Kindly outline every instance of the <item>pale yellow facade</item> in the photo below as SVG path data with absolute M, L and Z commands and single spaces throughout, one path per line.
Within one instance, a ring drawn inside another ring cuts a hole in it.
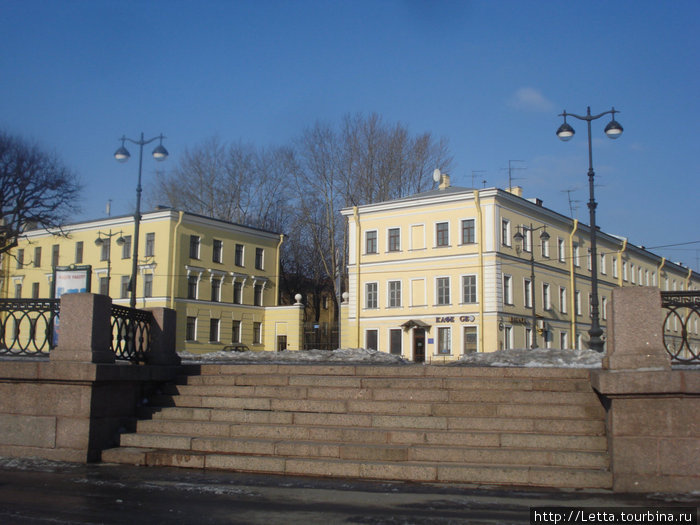
M 523 198 L 520 187 L 511 192 L 495 188 L 479 190 L 452 187 L 445 175 L 439 189 L 403 199 L 346 209 L 341 212 L 348 222 L 349 247 L 347 291 L 341 309 L 341 347 L 369 347 L 402 355 L 409 360 L 443 362 L 457 359 L 466 352 L 532 347 L 533 341 L 541 348 L 585 348 L 591 321 L 590 303 L 591 283 L 589 227 L 546 208 L 540 202 Z M 606 310 L 613 287 L 633 285 L 655 286 L 665 290 L 700 289 L 700 275 L 628 243 L 625 239 L 598 232 L 598 270 L 601 325 L 606 328 Z M 539 238 L 544 229 L 550 237 L 546 242 Z M 524 242 L 514 238 L 518 230 L 524 234 Z M 532 308 L 534 299 L 536 316 L 533 327 Z M 532 284 L 532 265 L 536 276 Z
M 300 349 L 302 306 L 279 306 L 279 254 L 284 235 L 170 209 L 143 214 L 140 225 L 136 293 L 136 308 L 169 307 L 177 312 L 177 349 L 198 352 L 218 350 L 234 343 L 243 343 L 253 350 Z M 90 291 L 111 296 L 114 304 L 129 305 L 129 284 L 132 266 L 133 216 L 122 216 L 63 226 L 60 233 L 38 230 L 26 232 L 16 248 L 2 259 L 2 298 L 44 298 L 53 296 L 54 267 L 90 266 Z M 99 237 L 106 241 L 101 247 L 94 242 Z M 110 240 L 108 249 L 103 245 Z

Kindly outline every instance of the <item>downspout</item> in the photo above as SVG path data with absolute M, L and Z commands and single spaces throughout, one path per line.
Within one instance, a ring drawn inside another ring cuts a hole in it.
M 661 274 L 662 270 L 665 265 L 666 259 L 665 257 L 662 257 L 662 261 L 659 267 L 657 272 L 658 276 L 657 283 L 658 283 L 658 287 L 660 290 L 662 289 L 661 284 Z
M 360 329 L 361 295 L 360 296 L 361 288 L 360 278 L 361 266 L 360 262 L 361 250 L 361 237 L 359 213 L 358 206 L 353 206 L 353 213 L 356 226 L 356 297 L 355 301 L 356 305 L 356 347 L 360 348 L 360 337 L 361 333 Z
M 174 302 L 175 304 L 175 284 L 177 276 L 176 273 L 176 268 L 178 257 L 177 258 L 178 250 L 177 252 L 178 239 L 177 232 L 180 225 L 183 219 L 184 215 L 184 211 L 179 211 L 179 217 L 177 222 L 173 231 L 173 236 L 172 247 L 173 245 L 172 259 L 170 277 L 171 282 L 170 299 L 170 308 L 175 309 Z
M 571 345 L 573 345 L 576 337 L 576 309 L 575 270 L 573 254 L 573 240 L 574 236 L 577 231 L 579 223 L 577 219 L 573 219 L 573 228 L 569 236 L 569 251 L 570 255 L 569 260 L 570 286 L 570 296 L 569 294 L 570 304 L 571 326 L 572 336 Z
M 275 281 L 275 287 L 276 291 L 275 306 L 279 306 L 280 288 L 280 284 L 279 286 L 280 281 L 281 255 L 280 256 L 281 250 L 281 246 L 284 240 L 284 234 L 280 234 L 279 242 L 277 248 L 276 272 Z
M 483 240 L 484 237 L 483 232 L 484 227 L 482 217 L 482 212 L 480 204 L 479 190 L 474 190 L 474 197 L 479 228 L 478 229 L 478 251 L 479 279 L 478 288 L 479 298 L 478 302 L 479 306 L 478 331 L 478 348 L 480 352 L 484 352 L 484 287 Z
M 623 270 L 622 272 L 623 266 L 623 254 L 626 250 L 627 246 L 627 238 L 623 239 L 623 243 L 621 248 L 618 252 L 618 287 L 623 287 Z
M 686 280 L 685 289 L 687 292 L 690 288 L 690 282 L 692 275 L 692 269 L 690 268 L 688 268 L 688 274 Z

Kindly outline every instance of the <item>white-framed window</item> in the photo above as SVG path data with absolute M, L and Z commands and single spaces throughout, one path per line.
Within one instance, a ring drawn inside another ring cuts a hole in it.
M 401 281 L 388 281 L 389 307 L 401 307 L 402 303 L 401 292 Z
M 607 273 L 606 263 L 606 259 L 605 254 L 600 253 L 600 273 L 604 275 Z
M 121 277 L 120 288 L 120 296 L 122 299 L 128 297 L 130 289 L 130 276 L 128 275 L 122 275 Z
M 122 253 L 121 258 L 124 259 L 130 259 L 131 257 L 132 238 L 131 235 L 126 235 L 122 237 L 124 239 L 124 243 L 122 246 Z
M 463 353 L 466 354 L 478 352 L 478 343 L 477 326 L 463 326 Z
M 545 239 L 541 239 L 541 254 L 543 258 L 549 258 L 550 256 L 550 247 L 549 238 Z
M 533 231 L 529 228 L 523 227 L 523 250 L 528 253 L 532 252 L 533 248 Z
M 503 246 L 511 247 L 511 222 L 507 219 L 502 219 L 501 224 L 501 242 Z
M 220 319 L 211 318 L 210 321 L 210 325 L 209 342 L 220 342 Z
M 607 307 L 608 303 L 607 299 L 604 295 L 601 299 L 602 318 L 603 320 L 607 320 Z
M 576 349 L 581 350 L 583 347 L 583 341 L 582 334 L 579 332 L 576 337 Z
M 233 304 L 242 304 L 243 292 L 243 283 L 239 281 L 235 281 L 233 284 Z
M 551 304 L 550 285 L 547 283 L 542 283 L 542 289 L 543 309 L 547 311 L 551 309 Z
M 234 343 L 240 343 L 241 341 L 241 321 L 239 320 L 233 320 L 232 323 L 232 329 L 231 342 Z
M 369 329 L 365 331 L 365 348 L 369 350 L 378 350 L 378 330 L 374 329 Z
M 450 305 L 450 277 L 437 277 L 436 280 L 436 305 Z
M 145 273 L 143 277 L 143 293 L 144 297 L 152 297 L 153 293 L 153 273 Z
M 635 284 L 636 280 L 636 274 L 635 267 L 633 263 L 631 263 L 630 266 L 630 272 L 631 284 Z
M 525 344 L 527 348 L 532 348 L 533 344 L 533 330 L 529 327 L 525 327 L 524 332 L 524 338 Z
M 578 315 L 582 315 L 581 294 L 580 290 L 575 290 L 575 310 L 576 308 L 575 314 Z
M 378 308 L 378 282 L 370 282 L 365 284 L 365 307 L 368 309 L 374 309 Z
M 532 280 L 525 278 L 523 282 L 524 300 L 524 306 L 528 308 L 532 308 Z
M 435 247 L 445 247 L 449 246 L 449 222 L 440 222 L 435 224 L 435 234 Z
M 563 330 L 560 334 L 560 348 L 563 349 L 567 349 L 569 348 L 568 339 L 568 332 L 564 331 Z
M 590 271 L 592 271 L 592 254 L 591 249 L 588 249 L 587 252 L 587 269 Z
M 213 243 L 212 262 L 217 263 L 222 263 L 223 259 L 223 241 L 215 239 L 214 238 Z
M 643 285 L 643 270 L 640 266 L 638 269 L 638 283 L 640 286 Z
M 402 355 L 402 329 L 389 329 L 389 343 L 390 353 L 394 355 Z
M 616 256 L 612 256 L 611 261 L 612 270 L 613 278 L 617 278 L 618 276 L 618 263 L 617 258 Z
M 466 275 L 462 277 L 462 304 L 472 304 L 477 302 L 477 286 L 476 275 Z
M 592 293 L 589 293 L 588 296 L 588 302 L 589 310 L 588 308 L 589 313 L 589 317 L 592 318 L 592 301 L 593 297 Z
M 188 286 L 187 299 L 198 299 L 198 288 L 199 276 L 193 274 L 188 276 Z
M 376 230 L 365 231 L 365 254 L 374 254 L 378 253 L 377 232 Z
M 188 316 L 186 320 L 186 341 L 196 341 L 197 337 L 197 318 L 193 316 Z
M 234 260 L 234 264 L 239 267 L 244 267 L 244 245 L 239 243 L 235 244 Z
M 512 280 L 512 276 L 503 274 L 503 300 L 506 305 L 513 305 L 513 297 Z
M 438 339 L 437 353 L 441 355 L 449 355 L 452 353 L 451 348 L 451 327 L 438 327 L 437 331 Z
M 221 279 L 217 278 L 212 278 L 211 283 L 211 302 L 221 302 Z
M 401 250 L 401 241 L 400 243 L 401 236 L 401 232 L 400 228 L 389 228 L 388 231 L 388 252 L 397 252 Z
M 475 219 L 465 219 L 461 221 L 462 227 L 462 244 L 471 244 L 475 243 Z
M 101 261 L 107 261 L 110 259 L 111 245 L 111 239 L 102 239 L 101 247 L 100 260 Z
M 628 279 L 628 266 L 627 261 L 623 261 L 622 264 L 622 276 L 624 281 L 627 281 Z
M 150 232 L 146 234 L 145 245 L 145 257 L 153 257 L 155 254 L 155 232 Z
M 574 243 L 573 246 L 573 254 L 572 252 L 573 263 L 575 267 L 580 267 L 580 248 L 578 243 Z
M 655 271 L 651 273 L 652 277 L 652 286 L 657 286 L 657 275 Z
M 560 311 L 563 315 L 567 313 L 567 295 L 566 288 L 560 286 L 559 289 L 559 307 Z
M 200 248 L 201 240 L 200 236 L 196 235 L 190 235 L 189 256 L 192 259 L 200 259 Z
M 558 238 L 557 245 L 558 255 L 558 259 L 561 263 L 566 261 L 566 256 L 565 243 L 564 239 L 560 238 Z
M 503 333 L 504 337 L 503 344 L 504 349 L 513 349 L 513 326 L 504 326 Z
M 255 268 L 261 270 L 265 269 L 264 268 L 264 249 L 260 247 L 256 247 L 255 258 Z
M 648 270 L 645 270 L 645 282 L 646 286 L 650 286 L 650 274 Z
M 254 283 L 254 306 L 262 306 L 263 304 L 263 293 L 264 285 L 260 283 L 256 283 L 255 285 Z
M 253 344 L 261 344 L 262 342 L 262 323 L 260 322 L 253 322 Z

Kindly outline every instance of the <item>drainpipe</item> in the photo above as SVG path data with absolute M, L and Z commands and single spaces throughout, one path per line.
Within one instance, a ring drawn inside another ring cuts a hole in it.
M 479 190 L 473 190 L 476 209 L 478 225 L 478 244 L 479 278 L 478 288 L 479 298 L 478 302 L 479 306 L 478 331 L 478 348 L 480 352 L 484 352 L 484 285 L 483 240 L 484 236 L 483 231 L 483 218 L 480 202 Z
M 361 251 L 361 237 L 360 224 L 359 211 L 357 206 L 353 206 L 353 213 L 356 226 L 356 259 L 355 263 L 356 267 L 356 297 L 355 301 L 356 313 L 356 347 L 358 348 L 361 346 L 360 341 L 361 329 L 360 331 L 361 293 L 360 271 L 361 267 L 360 261 Z
M 575 280 L 575 270 L 573 254 L 573 240 L 574 236 L 577 231 L 579 223 L 577 219 L 573 219 L 573 228 L 569 236 L 569 252 L 571 255 L 569 259 L 570 287 L 570 305 L 571 325 L 572 337 L 571 344 L 573 345 L 576 335 L 576 305 L 575 301 L 576 297 Z
M 170 295 L 170 308 L 175 309 L 174 302 L 175 304 L 175 294 L 176 270 L 177 270 L 176 266 L 178 258 L 177 256 L 178 252 L 177 250 L 178 240 L 177 232 L 184 216 L 184 212 L 179 210 L 179 217 L 177 222 L 173 231 L 173 240 L 172 244 L 173 248 L 172 253 L 172 259 L 170 277 L 171 284 Z
M 686 280 L 685 289 L 686 291 L 690 290 L 690 282 L 692 275 L 692 269 L 690 268 L 688 268 L 688 274 Z
M 661 284 L 661 274 L 662 270 L 665 265 L 666 259 L 665 257 L 662 257 L 662 261 L 657 271 L 657 281 L 658 287 L 660 290 L 662 289 Z
M 622 272 L 623 264 L 623 254 L 626 250 L 627 246 L 627 239 L 625 238 L 622 245 L 620 250 L 618 252 L 618 287 L 623 287 L 623 270 Z
M 284 240 L 284 234 L 280 234 L 280 237 L 277 249 L 276 273 L 275 282 L 276 291 L 275 306 L 279 306 L 280 288 L 279 281 L 280 283 L 280 275 L 281 259 L 280 252 L 281 246 Z

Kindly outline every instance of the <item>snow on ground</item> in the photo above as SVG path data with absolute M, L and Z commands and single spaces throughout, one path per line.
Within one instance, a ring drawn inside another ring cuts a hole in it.
M 194 354 L 186 352 L 179 353 L 184 363 L 235 363 L 296 364 L 314 363 L 383 364 L 407 364 L 411 362 L 399 356 L 377 351 L 361 349 L 340 349 L 332 351 L 316 350 L 276 352 L 227 352 L 221 351 L 202 354 Z M 542 367 L 600 368 L 603 354 L 590 350 L 526 349 L 515 349 L 486 353 L 468 354 L 457 361 L 447 362 L 447 366 L 491 366 Z

